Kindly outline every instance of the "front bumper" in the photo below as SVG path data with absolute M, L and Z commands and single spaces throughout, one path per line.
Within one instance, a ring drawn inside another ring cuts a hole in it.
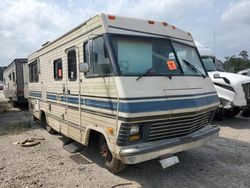
M 215 137 L 218 137 L 219 133 L 219 127 L 210 125 L 207 126 L 191 134 L 184 137 L 164 140 L 143 143 L 141 144 L 124 147 L 121 148 L 120 153 L 120 157 L 122 161 L 126 164 L 134 164 L 149 160 L 176 153 L 198 147 Z

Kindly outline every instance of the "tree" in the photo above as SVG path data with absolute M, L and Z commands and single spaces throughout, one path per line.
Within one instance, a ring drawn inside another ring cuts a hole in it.
M 226 61 L 224 63 L 224 67 L 225 71 L 230 72 L 237 73 L 237 72 L 245 69 L 250 68 L 250 60 L 248 59 L 248 55 L 247 51 L 243 50 L 239 53 L 239 56 L 237 57 L 234 55 L 230 57 L 229 56 L 225 57 Z
M 249 56 L 248 55 L 247 51 L 243 50 L 239 53 L 240 58 L 241 56 L 243 60 L 246 61 L 247 61 Z

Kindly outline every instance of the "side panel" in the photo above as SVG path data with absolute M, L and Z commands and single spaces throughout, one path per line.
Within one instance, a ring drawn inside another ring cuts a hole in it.
M 16 66 L 14 61 L 12 64 L 5 69 L 4 74 L 3 76 L 5 80 L 4 93 L 6 98 L 8 98 L 12 99 L 16 101 L 17 100 L 16 85 L 16 81 L 14 81 L 13 80 L 13 73 L 15 76 L 15 80 L 16 80 L 16 75 L 15 70 L 16 72 Z
M 45 112 L 48 124 L 54 129 L 67 136 L 68 136 L 85 145 L 88 145 L 88 137 L 91 130 L 95 130 L 104 134 L 109 139 L 109 143 L 114 144 L 114 140 L 113 137 L 116 137 L 116 127 L 117 121 L 116 116 L 117 112 L 116 108 L 104 109 L 101 103 L 96 102 L 98 98 L 109 103 L 112 98 L 117 101 L 117 94 L 114 81 L 112 77 L 108 78 L 94 78 L 88 79 L 81 73 L 77 72 L 77 79 L 74 81 L 69 81 L 68 76 L 67 51 L 70 49 L 76 49 L 77 53 L 77 71 L 79 68 L 79 62 L 83 62 L 83 43 L 88 40 L 88 37 L 91 33 L 96 34 L 103 33 L 103 28 L 99 26 L 102 24 L 100 18 L 96 17 L 86 25 L 80 28 L 69 35 L 62 38 L 53 44 L 38 51 L 29 57 L 29 63 L 33 62 L 35 59 L 39 59 L 39 82 L 35 83 L 29 83 L 29 94 L 30 110 L 32 114 L 39 118 L 41 117 L 41 112 Z M 63 78 L 60 80 L 54 80 L 54 72 L 53 61 L 59 58 L 62 58 L 62 70 Z M 114 131 L 114 134 L 108 136 L 106 131 L 108 127 L 112 127 Z M 89 33 L 84 36 L 83 33 Z M 97 27 L 99 29 L 92 30 Z

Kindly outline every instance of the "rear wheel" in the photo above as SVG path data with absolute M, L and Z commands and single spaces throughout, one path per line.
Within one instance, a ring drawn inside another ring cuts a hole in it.
M 48 125 L 45 114 L 44 113 L 42 114 L 41 123 L 43 127 L 44 128 L 51 134 L 55 134 L 56 132 L 52 127 Z
M 109 149 L 106 141 L 104 137 L 102 136 L 100 136 L 99 141 L 99 146 L 100 152 L 102 156 L 105 166 L 108 170 L 114 174 L 116 174 L 123 170 L 125 168 L 125 164 L 121 161 L 113 156 Z

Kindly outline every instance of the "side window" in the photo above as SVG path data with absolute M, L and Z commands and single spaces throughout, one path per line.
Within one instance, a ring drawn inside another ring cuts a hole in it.
M 12 74 L 13 82 L 15 82 L 15 73 L 13 72 Z
M 53 64 L 54 68 L 54 79 L 57 80 L 62 80 L 63 75 L 62 64 L 62 59 L 56 59 L 58 60 L 54 60 Z
M 104 43 L 103 37 L 99 37 L 92 40 L 90 47 L 90 55 L 88 52 L 88 43 L 85 43 L 84 46 L 84 61 L 89 64 L 90 68 L 90 70 L 87 74 L 87 76 L 93 76 L 108 75 L 112 74 L 112 70 L 109 57 L 107 51 L 106 47 Z M 90 63 L 89 61 L 90 58 Z
M 73 81 L 77 79 L 77 68 L 76 55 L 76 51 L 74 50 L 70 50 L 68 53 L 68 77 L 70 81 Z
M 10 81 L 11 81 L 11 72 L 8 76 Z
M 34 82 L 38 82 L 39 80 L 38 65 L 37 61 L 32 62 L 29 66 L 29 80 L 31 83 Z

